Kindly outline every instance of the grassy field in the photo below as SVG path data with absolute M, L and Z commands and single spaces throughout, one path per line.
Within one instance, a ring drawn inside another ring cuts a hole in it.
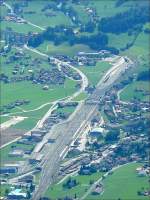
M 145 95 L 142 94 L 146 91 L 149 91 L 149 82 L 145 81 L 136 81 L 130 84 L 121 92 L 120 96 L 121 100 L 126 101 L 130 101 L 134 98 L 136 98 L 141 100 L 145 100 L 149 101 L 150 97 L 150 95 L 143 96 Z M 136 91 L 136 89 L 140 90 L 144 90 L 142 91 Z
M 67 196 L 72 197 L 76 196 L 74 195 L 76 194 L 78 198 L 82 196 L 87 190 L 90 186 L 90 181 L 93 180 L 91 181 L 96 181 L 98 179 L 102 176 L 102 173 L 98 173 L 100 172 L 96 173 L 95 173 L 89 176 L 84 175 L 86 176 L 80 175 L 74 176 L 71 178 L 76 179 L 77 183 L 78 182 L 80 183 L 76 186 L 70 189 L 64 189 L 63 186 L 63 184 L 67 181 L 65 180 L 61 183 L 56 184 L 49 188 L 46 193 L 45 196 L 49 197 L 53 199 L 58 199 L 56 198 L 62 197 L 60 198 Z
M 49 90 L 46 91 L 42 90 L 42 86 L 40 85 L 36 85 L 26 81 L 13 83 L 9 84 L 1 84 L 1 90 L 2 88 L 1 95 L 1 105 L 6 105 L 19 99 L 26 99 L 30 100 L 30 103 L 28 105 L 20 106 L 24 109 L 28 109 L 26 110 L 33 109 L 34 109 L 43 104 L 49 102 L 62 98 L 63 98 L 72 94 L 77 90 L 75 88 L 76 82 L 69 79 L 66 79 L 65 84 L 61 86 L 61 85 L 56 86 L 51 86 Z
M 0 73 L 4 73 L 5 74 L 9 77 L 14 77 L 19 75 L 22 76 L 21 73 L 23 71 L 24 71 L 23 76 L 26 75 L 30 75 L 29 71 L 27 71 L 32 69 L 34 73 L 40 72 L 38 71 L 41 69 L 51 69 L 51 65 L 48 63 L 47 59 L 43 58 L 43 57 L 32 52 L 26 50 L 22 51 L 20 51 L 24 53 L 24 55 L 17 60 L 11 60 L 11 59 L 15 54 L 21 52 L 13 48 L 7 54 L 6 56 L 1 56 L 1 64 Z M 18 66 L 18 71 L 16 75 L 13 75 L 12 73 L 14 70 L 15 66 Z M 0 43 L 1 44 L 3 45 L 3 43 Z
M 126 47 L 126 43 L 127 44 L 133 41 L 134 37 L 135 36 L 128 36 L 128 35 L 127 33 L 123 33 L 118 35 L 109 33 L 108 35 L 109 39 L 108 42 L 108 46 L 112 46 L 117 48 L 118 49 Z
M 146 189 L 148 189 L 149 188 L 148 177 L 138 177 L 136 170 L 137 166 L 138 167 L 142 165 L 138 163 L 131 163 L 118 169 L 111 175 L 110 175 L 103 181 L 104 185 L 104 194 L 103 192 L 102 196 L 97 196 L 89 195 L 87 198 L 87 200 L 111 200 L 116 200 L 120 198 L 122 200 L 147 200 L 150 198 L 146 197 L 142 197 L 137 195 L 137 191 L 141 190 L 142 186 L 143 187 Z
M 16 32 L 21 33 L 27 34 L 29 32 L 39 32 L 43 31 L 39 29 L 39 28 L 31 26 L 32 25 L 27 24 L 23 24 L 12 22 L 6 21 L 2 21 L 1 24 L 0 29 L 1 31 L 4 30 L 9 27 L 9 28 L 13 28 L 11 29 Z
M 108 62 L 102 61 L 99 62 L 95 65 L 97 66 L 82 66 L 78 68 L 86 75 L 88 79 L 90 84 L 95 85 L 97 84 L 104 74 L 111 66 Z
M 128 9 L 128 7 L 124 6 L 119 7 L 115 7 L 115 5 L 116 1 L 112 0 L 106 0 L 108 1 L 102 0 L 100 1 L 94 0 L 90 1 L 89 2 L 89 6 L 94 7 L 92 8 L 96 8 L 96 10 L 99 16 L 102 17 L 107 17 L 112 16 L 119 12 L 124 11 Z
M 55 12 L 50 9 L 47 12 L 54 14 L 54 16 L 47 17 L 45 14 L 45 12 L 42 12 L 42 10 L 47 4 L 48 3 L 41 0 L 39 0 L 37 4 L 37 1 L 31 1 L 29 6 L 23 9 L 23 15 L 25 19 L 30 21 L 31 22 L 35 24 L 40 25 L 45 28 L 49 26 L 51 26 L 53 27 L 57 25 L 61 25 L 62 24 L 67 25 L 71 24 L 70 18 L 64 15 L 62 12 L 58 11 Z M 36 13 L 30 14 L 25 12 L 29 12 L 32 11 Z
M 83 92 L 72 100 L 77 101 L 85 100 L 88 96 L 88 94 L 84 92 Z
M 0 116 L 0 124 L 5 122 L 9 120 L 11 118 L 7 116 Z
M 5 147 L 4 146 L 1 150 L 0 148 L 1 162 L 1 166 L 2 164 L 2 163 L 6 163 L 8 161 L 21 161 L 25 159 L 22 157 L 11 157 L 8 155 L 12 150 L 13 149 L 12 146 L 14 146 L 16 148 L 21 148 L 25 150 L 30 150 L 35 146 L 33 145 L 18 144 L 15 142 L 11 144 L 10 144 Z
M 0 7 L 1 17 L 5 17 L 7 13 L 7 8 L 4 6 L 0 5 Z
M 71 46 L 67 43 L 66 42 L 60 45 L 56 46 L 52 43 L 54 42 L 49 42 L 47 41 L 45 42 L 38 47 L 38 51 L 39 50 L 43 52 L 51 55 L 62 54 L 72 56 L 77 54 L 78 52 L 83 51 L 91 51 L 91 50 L 88 46 L 80 44 L 75 45 Z
M 133 56 L 131 57 L 136 57 L 147 56 L 149 52 L 149 43 L 150 39 L 149 34 L 146 34 L 143 32 L 139 34 L 133 46 L 129 49 L 121 53 L 122 54 L 130 57 Z
M 30 130 L 35 127 L 37 123 L 44 115 L 45 113 L 46 115 L 46 112 L 50 109 L 51 105 L 46 105 L 46 106 L 40 109 L 40 110 L 28 112 L 26 114 L 25 112 L 17 115 L 20 115 L 18 116 L 29 117 L 25 119 L 21 122 L 17 123 L 18 124 L 11 126 L 16 129 L 21 129 L 26 131 Z
M 71 6 L 73 6 L 74 10 L 77 12 L 79 20 L 84 23 L 86 23 L 90 20 L 90 16 L 89 18 L 87 11 L 86 13 L 85 9 L 87 6 L 83 4 L 86 4 L 86 2 L 82 1 L 82 3 L 80 4 L 74 4 L 68 3 L 68 7 Z
M 0 189 L 0 197 L 4 197 L 6 195 L 5 191 L 8 191 L 6 190 L 10 191 L 10 187 L 11 189 L 12 185 L 5 184 L 1 184 Z
M 73 107 L 67 106 L 69 107 L 59 108 L 54 112 L 59 113 L 63 113 L 70 114 L 74 112 L 75 108 L 76 107 L 71 106 Z

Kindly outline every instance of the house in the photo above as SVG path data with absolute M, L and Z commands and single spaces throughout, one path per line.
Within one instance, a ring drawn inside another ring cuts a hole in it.
M 98 127 L 95 128 L 90 131 L 90 136 L 94 137 L 98 137 L 99 136 L 104 132 L 104 128 Z
M 29 163 L 32 164 L 41 162 L 42 158 L 43 158 L 43 154 L 38 153 L 34 153 L 32 157 L 29 159 Z
M 9 156 L 14 157 L 22 157 L 24 155 L 24 151 L 21 149 L 15 149 L 9 153 Z
M 43 88 L 43 90 L 48 90 L 49 88 L 49 86 L 48 85 L 44 85 Z
M 33 180 L 33 175 L 29 175 L 25 176 L 19 179 L 18 181 L 21 182 L 31 183 Z
M 13 167 L 9 166 L 11 167 L 3 166 L 5 167 L 1 167 L 0 170 L 0 174 L 14 174 L 18 172 L 18 167 L 13 166 L 15 167 L 11 166 Z
M 97 184 L 94 190 L 92 193 L 92 195 L 98 195 L 102 193 L 103 191 L 103 187 L 100 183 L 98 186 Z
M 12 191 L 8 194 L 7 198 L 10 200 L 21 199 L 19 200 L 27 199 L 27 193 L 21 191 L 23 190 L 20 189 L 16 189 Z
M 42 134 L 34 132 L 34 133 L 31 134 L 31 136 L 28 136 L 28 139 L 34 142 L 40 142 L 42 140 L 43 136 Z

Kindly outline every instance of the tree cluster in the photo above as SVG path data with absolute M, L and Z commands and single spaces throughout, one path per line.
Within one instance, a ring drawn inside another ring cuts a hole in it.
M 54 45 L 59 45 L 63 43 L 64 42 L 68 42 L 71 46 L 77 44 L 82 44 L 87 45 L 92 49 L 99 50 L 103 49 L 107 46 L 108 42 L 108 38 L 106 34 L 100 33 L 94 35 L 88 36 L 76 36 L 74 33 L 72 28 L 70 27 L 66 27 L 62 25 L 61 26 L 57 26 L 54 28 L 48 27 L 47 30 L 42 33 L 39 34 L 31 37 L 28 42 L 28 45 L 34 47 L 34 48 L 37 47 L 45 41 L 50 41 L 54 42 Z
M 132 8 L 125 12 L 119 13 L 114 16 L 110 17 L 102 18 L 99 24 L 99 30 L 100 30 L 105 33 L 113 33 L 117 34 L 124 33 L 131 29 L 133 29 L 136 25 L 143 24 L 150 21 L 149 8 L 144 6 L 142 7 Z
M 150 70 L 146 70 L 148 71 L 144 71 L 139 74 L 137 78 L 137 81 L 149 81 L 150 79 Z

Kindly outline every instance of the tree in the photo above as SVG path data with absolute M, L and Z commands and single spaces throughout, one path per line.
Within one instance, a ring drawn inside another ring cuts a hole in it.
M 99 24 L 99 30 L 106 33 L 113 33 L 118 34 L 126 32 L 131 29 L 134 29 L 135 26 L 149 22 L 149 7 L 147 6 L 142 6 L 138 7 L 138 5 L 136 8 L 132 8 L 124 12 L 116 14 L 115 16 L 110 17 L 102 18 Z M 143 11 L 144 9 L 144 13 Z
M 31 194 L 35 189 L 35 184 L 34 186 L 31 182 L 30 189 Z
M 9 192 L 9 189 L 7 187 L 5 190 L 5 195 L 7 196 Z
M 27 199 L 30 199 L 31 198 L 31 194 L 28 190 L 27 192 Z
M 113 131 L 109 131 L 105 137 L 105 141 L 108 142 L 114 141 L 118 140 L 118 135 L 119 137 L 120 131 L 118 130 L 111 130 Z

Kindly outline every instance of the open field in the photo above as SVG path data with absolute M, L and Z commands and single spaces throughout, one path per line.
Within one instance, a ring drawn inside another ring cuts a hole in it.
M 144 32 L 141 32 L 138 36 L 133 46 L 127 50 L 121 53 L 123 55 L 135 57 L 147 56 L 149 52 L 149 41 L 150 39 L 149 34 L 145 34 Z
M 95 0 L 91 0 L 93 1 L 89 1 L 89 6 L 94 7 L 92 8 L 96 8 L 96 10 L 99 16 L 102 17 L 107 17 L 112 16 L 119 12 L 124 11 L 128 9 L 128 7 L 124 6 L 119 7 L 115 7 L 115 4 L 116 2 L 112 0 L 106 0 L 108 1 L 102 0 L 99 4 L 99 1 Z
M 102 173 L 98 173 L 100 172 L 96 173 L 95 173 L 91 175 L 85 176 L 87 175 L 80 175 L 74 176 L 71 178 L 76 179 L 76 180 L 79 184 L 76 186 L 70 189 L 67 189 L 63 188 L 63 184 L 67 181 L 65 180 L 61 183 L 56 184 L 50 187 L 47 191 L 45 195 L 46 196 L 51 198 L 54 199 L 61 197 L 61 198 L 66 196 L 67 194 L 70 197 L 74 197 L 75 195 L 75 193 L 78 198 L 82 196 L 87 190 L 90 186 L 90 181 L 95 181 L 101 177 L 102 175 Z
M 18 143 L 15 142 L 11 144 L 10 144 L 5 147 L 4 146 L 1 150 L 0 148 L 1 161 L 1 165 L 3 163 L 7 163 L 9 161 L 21 161 L 25 159 L 22 157 L 11 157 L 8 155 L 12 150 L 14 148 L 20 148 L 26 150 L 30 150 L 34 148 L 34 145 L 16 144 Z
M 82 93 L 72 100 L 77 101 L 85 100 L 88 96 L 88 94 L 84 92 Z
M 85 9 L 87 6 L 86 1 L 84 2 L 83 0 L 81 4 L 74 4 L 69 2 L 68 4 L 68 8 L 69 6 L 73 6 L 73 9 L 77 12 L 79 20 L 84 23 L 87 23 L 90 19 L 89 15 L 88 14 L 85 10 Z
M 37 123 L 44 115 L 45 113 L 46 115 L 46 112 L 50 109 L 51 105 L 47 105 L 41 109 L 37 110 L 38 111 L 25 112 L 19 115 L 21 116 L 28 117 L 25 120 L 13 126 L 13 128 L 18 129 L 24 130 L 27 131 L 35 127 Z
M 76 107 L 71 106 L 73 107 L 71 107 L 67 106 L 69 107 L 59 108 L 54 112 L 59 113 L 63 113 L 70 114 L 74 112 L 75 108 Z
M 11 75 L 12 77 L 12 73 L 15 67 L 15 66 L 19 66 L 18 69 L 17 75 L 20 74 L 20 76 L 23 69 L 23 75 L 29 75 L 29 71 L 27 71 L 32 69 L 35 74 L 40 69 L 42 68 L 47 69 L 51 69 L 52 66 L 48 63 L 47 59 L 43 58 L 44 57 L 36 54 L 36 53 L 26 50 L 22 50 L 20 51 L 14 48 L 12 48 L 5 56 L 1 56 L 1 67 L 0 72 L 5 74 L 10 77 Z M 13 60 L 12 59 L 13 56 L 18 53 L 22 53 L 23 55 L 24 56 L 20 56 L 19 59 Z M 2 43 L 1 43 L 2 45 L 4 44 Z M 14 77 L 16 76 L 14 75 L 13 75 Z
M 88 79 L 90 84 L 95 85 L 98 83 L 103 75 L 111 66 L 108 62 L 104 61 L 101 61 L 97 63 L 96 66 L 82 66 L 78 68 L 86 75 Z
M 3 197 L 6 193 L 7 189 L 9 191 L 12 186 L 12 185 L 5 184 L 1 184 L 0 189 L 0 197 Z
M 38 47 L 38 51 L 39 50 L 44 53 L 50 54 L 51 55 L 62 54 L 70 56 L 76 55 L 78 52 L 83 51 L 92 51 L 88 46 L 80 44 L 78 44 L 71 46 L 67 43 L 66 42 L 60 45 L 56 46 L 52 43 L 54 42 L 50 42 L 46 41 Z
M 2 17 L 6 16 L 7 12 L 7 8 L 4 6 L 0 5 L 0 7 L 1 17 Z
M 109 33 L 108 36 L 109 37 L 108 44 L 110 46 L 116 47 L 117 49 L 124 48 L 125 48 L 127 44 L 133 41 L 134 37 L 135 36 L 128 36 L 128 35 L 127 33 L 123 33 L 118 35 Z
M 0 146 L 1 146 L 10 142 L 11 141 L 15 140 L 15 139 L 24 135 L 25 133 L 25 131 L 20 129 L 16 129 L 11 127 L 2 131 L 1 136 Z
M 1 124 L 11 119 L 10 118 L 9 116 L 8 116 L 0 116 L 0 124 Z
M 34 109 L 43 104 L 46 103 L 57 100 L 58 99 L 63 98 L 72 94 L 76 91 L 75 86 L 76 85 L 75 81 L 73 81 L 68 79 L 67 78 L 63 87 L 63 85 L 51 86 L 49 90 L 46 91 L 42 90 L 42 85 L 36 85 L 26 81 L 13 83 L 9 84 L 1 84 L 2 92 L 1 91 L 2 104 L 0 105 L 5 105 L 15 101 L 19 99 L 26 99 L 30 100 L 30 103 L 27 105 L 21 106 L 21 108 L 29 110 L 30 109 Z
M 50 13 L 53 15 L 51 16 L 46 16 L 45 13 L 47 13 L 47 12 L 43 12 L 42 10 L 47 4 L 48 3 L 41 0 L 39 0 L 37 4 L 37 1 L 32 1 L 30 2 L 30 6 L 24 8 L 23 11 L 23 15 L 24 19 L 28 20 L 33 23 L 38 25 L 42 24 L 40 25 L 45 28 L 49 26 L 55 27 L 54 26 L 63 24 L 67 25 L 71 24 L 70 18 L 69 17 L 64 15 L 62 12 L 58 11 L 55 12 L 51 9 L 48 10 L 48 13 Z M 30 15 L 30 11 L 35 12 L 31 14 Z
M 22 24 L 13 22 L 3 21 L 2 20 L 0 29 L 1 31 L 6 29 L 7 28 L 12 28 L 12 30 L 16 32 L 21 33 L 27 34 L 29 32 L 41 32 L 41 30 L 39 28 L 31 26 L 32 25 L 26 24 Z
M 104 185 L 104 192 L 101 196 L 97 195 L 96 196 L 90 195 L 87 198 L 87 200 L 98 200 L 119 199 L 119 198 L 123 200 L 147 200 L 150 198 L 146 197 L 138 196 L 137 193 L 137 191 L 141 190 L 141 188 L 149 188 L 148 179 L 148 177 L 138 177 L 136 170 L 137 166 L 138 167 L 142 165 L 138 163 L 133 163 L 125 166 L 123 166 L 118 169 L 111 175 L 110 175 L 103 181 Z
M 125 101 L 129 101 L 133 99 L 134 98 L 136 98 L 144 101 L 145 100 L 149 101 L 150 97 L 149 95 L 143 96 L 145 95 L 143 95 L 146 90 L 148 93 L 149 89 L 149 82 L 147 81 L 136 81 L 134 82 L 129 85 L 121 92 L 120 96 L 121 100 Z M 136 91 L 136 89 L 140 90 L 141 91 Z

